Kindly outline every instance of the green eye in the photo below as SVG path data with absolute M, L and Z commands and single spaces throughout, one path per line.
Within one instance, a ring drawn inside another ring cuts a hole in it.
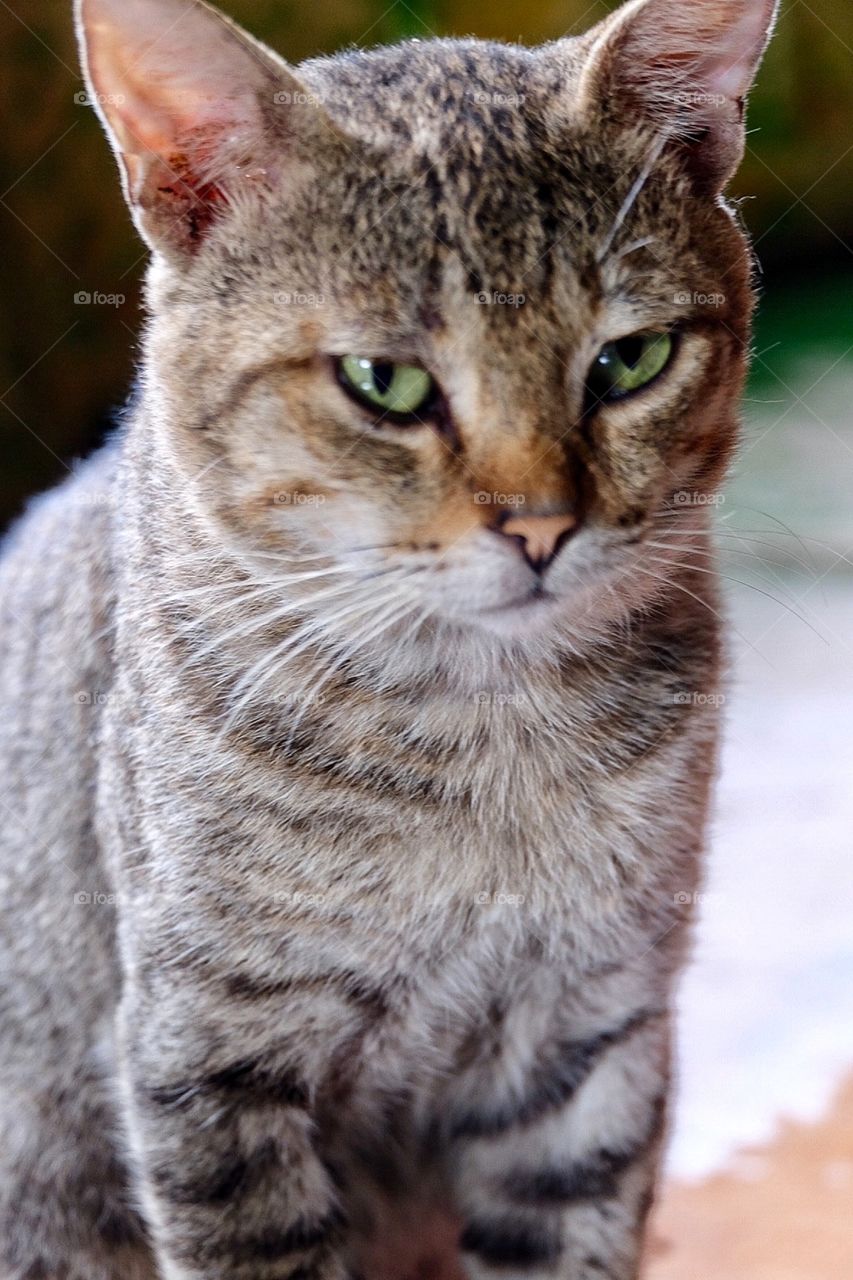
M 338 359 L 339 379 L 349 392 L 366 405 L 381 412 L 412 418 L 427 408 L 435 393 L 435 384 L 430 374 L 417 366 L 350 355 L 345 355 Z
M 644 331 L 608 343 L 602 348 L 592 366 L 588 380 L 588 390 L 595 402 L 617 400 L 649 384 L 666 368 L 674 352 L 675 340 L 669 332 Z

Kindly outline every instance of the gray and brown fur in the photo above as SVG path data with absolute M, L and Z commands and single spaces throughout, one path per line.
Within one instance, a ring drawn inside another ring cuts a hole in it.
M 716 757 L 721 638 L 708 506 L 734 448 L 751 308 L 748 246 L 720 194 L 742 147 L 742 102 L 773 17 L 766 0 L 634 0 L 588 35 L 533 49 L 463 40 L 429 41 L 286 66 L 206 7 L 173 0 L 83 0 L 78 15 L 90 82 L 122 163 L 132 212 L 153 250 L 140 394 L 112 445 L 34 507 L 11 536 L 2 564 L 3 945 L 0 1272 L 4 1280 L 422 1280 L 630 1280 L 637 1275 L 669 1097 L 672 990 L 686 951 Z M 337 386 L 330 356 L 350 352 L 424 364 L 444 390 L 443 409 L 421 426 L 375 425 Z M 600 406 L 585 401 L 586 372 L 602 344 L 629 332 L 673 328 L 680 336 L 669 370 L 632 400 Z M 553 599 L 522 609 L 535 573 L 498 520 L 506 494 L 532 516 L 562 513 L 577 526 L 545 578 Z M 494 294 L 525 296 L 520 306 L 482 303 Z

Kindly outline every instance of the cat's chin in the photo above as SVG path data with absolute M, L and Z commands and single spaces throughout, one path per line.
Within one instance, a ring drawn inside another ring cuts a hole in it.
M 476 614 L 477 619 L 487 628 L 501 631 L 507 628 L 513 631 L 522 628 L 526 630 L 531 628 L 540 629 L 545 622 L 554 615 L 555 609 L 561 603 L 551 591 L 533 589 L 523 595 L 510 600 L 502 604 L 481 609 Z
M 521 596 L 509 597 L 504 603 L 477 608 L 445 619 L 452 627 L 514 649 L 519 647 L 533 653 L 550 651 L 554 646 L 561 647 L 567 643 L 575 649 L 609 634 L 615 623 L 624 623 L 634 609 L 648 603 L 650 594 L 647 586 L 632 575 L 629 580 L 624 573 L 615 577 L 593 578 L 583 584 L 574 583 L 570 591 L 534 589 Z
M 511 599 L 505 603 L 480 609 L 466 616 L 464 620 L 469 626 L 510 640 L 544 635 L 557 629 L 559 621 L 565 615 L 566 601 L 549 591 L 535 589 L 522 596 Z

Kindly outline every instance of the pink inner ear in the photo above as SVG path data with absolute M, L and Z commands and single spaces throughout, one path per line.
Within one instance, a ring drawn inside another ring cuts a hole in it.
M 185 87 L 174 81 L 165 82 L 157 75 L 147 75 L 139 64 L 117 76 L 114 61 L 104 76 L 98 75 L 113 50 L 100 50 L 101 66 L 91 68 L 96 83 L 113 83 L 122 86 L 114 92 L 110 118 L 125 169 L 130 199 L 140 207 L 150 207 L 158 200 L 179 209 L 183 203 L 191 223 L 191 239 L 200 240 L 219 207 L 227 201 L 225 186 L 235 167 L 250 152 L 253 138 L 252 121 L 257 109 L 250 93 L 240 98 L 218 99 L 195 84 Z
M 674 90 L 707 94 L 709 98 L 736 101 L 746 97 L 769 36 L 777 0 L 640 0 L 636 5 L 624 5 L 602 24 L 602 36 L 594 48 L 589 71 L 598 66 L 607 67 L 615 88 L 638 89 L 651 101 L 663 108 Z
M 763 0 L 761 4 L 748 5 L 741 17 L 730 25 L 719 38 L 713 53 L 703 63 L 709 92 L 737 101 L 747 94 L 754 77 L 757 65 L 768 37 L 768 30 L 774 7 Z
M 84 63 L 97 105 L 126 176 L 126 192 L 137 224 L 151 246 L 179 253 L 196 240 L 239 183 L 246 192 L 255 184 L 270 185 L 278 175 L 281 140 L 317 127 L 314 110 L 281 111 L 275 121 L 275 140 L 268 135 L 264 101 L 273 107 L 276 91 L 298 83 L 284 61 L 246 35 L 215 10 L 191 0 L 76 0 Z
M 110 46 L 99 48 L 90 60 L 90 72 L 99 92 L 110 105 L 108 116 L 122 149 L 128 153 L 151 152 L 164 158 L 178 146 L 195 136 L 209 154 L 219 140 L 236 140 L 241 133 L 248 135 L 253 122 L 254 106 L 250 92 L 240 96 L 216 93 L 197 83 L 164 78 L 162 72 L 146 72 L 143 63 L 121 62 L 124 53 L 111 42 Z
M 216 13 L 182 0 L 84 0 L 82 14 L 89 73 L 103 113 L 123 155 L 156 156 L 167 165 L 183 158 L 182 175 L 186 181 L 192 168 L 208 178 L 245 158 L 262 137 L 257 95 L 269 89 L 277 71 L 275 54 L 260 51 Z

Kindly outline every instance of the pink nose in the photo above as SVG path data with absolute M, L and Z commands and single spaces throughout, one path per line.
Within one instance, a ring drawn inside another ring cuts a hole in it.
M 562 547 L 577 527 L 578 522 L 576 516 L 567 514 L 541 516 L 506 513 L 499 523 L 495 531 L 504 536 L 516 541 L 529 564 L 539 573 L 543 573 L 556 557 Z

